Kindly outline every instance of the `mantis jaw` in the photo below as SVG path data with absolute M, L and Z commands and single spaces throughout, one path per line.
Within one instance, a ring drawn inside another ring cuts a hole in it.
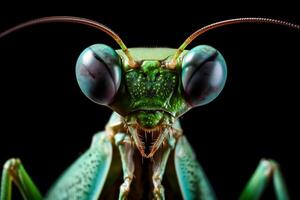
M 128 131 L 131 135 L 138 149 L 143 157 L 147 158 L 151 158 L 161 146 L 171 132 L 172 128 L 168 125 L 160 125 L 150 129 L 147 129 L 143 128 L 136 123 L 137 124 L 132 124 L 128 126 Z

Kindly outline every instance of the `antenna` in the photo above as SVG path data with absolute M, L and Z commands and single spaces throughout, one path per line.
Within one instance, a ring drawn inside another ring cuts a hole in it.
M 0 38 L 1 38 L 16 31 L 33 25 L 47 23 L 59 22 L 70 23 L 74 23 L 81 24 L 95 28 L 104 32 L 113 38 L 121 48 L 124 53 L 127 57 L 129 66 L 134 68 L 137 67 L 137 63 L 134 60 L 128 49 L 119 36 L 113 31 L 109 28 L 102 24 L 95 21 L 84 18 L 69 16 L 52 16 L 48 17 L 45 17 L 37 19 L 34 19 L 20 24 L 5 31 L 1 33 L 0 34 Z
M 204 33 L 214 29 L 228 25 L 234 24 L 249 23 L 254 23 L 273 24 L 285 26 L 296 29 L 300 29 L 300 25 L 295 24 L 285 21 L 267 18 L 234 18 L 236 19 L 232 19 L 216 22 L 211 24 L 203 27 L 199 29 L 189 36 L 177 50 L 173 57 L 169 63 L 167 63 L 167 67 L 171 69 L 175 68 L 177 63 L 176 61 L 181 54 L 187 46 L 188 45 L 196 38 Z

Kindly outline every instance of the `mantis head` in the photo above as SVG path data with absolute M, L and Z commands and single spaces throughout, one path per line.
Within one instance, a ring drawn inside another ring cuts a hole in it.
M 174 55 L 177 49 L 153 48 L 136 48 L 130 49 L 137 66 L 131 67 L 128 63 L 124 53 L 120 50 L 116 51 L 106 45 L 100 44 L 96 44 L 84 50 L 77 61 L 76 70 L 77 79 L 80 87 L 86 96 L 96 103 L 108 106 L 118 113 L 122 116 L 128 132 L 132 137 L 141 154 L 145 157 L 152 157 L 168 136 L 173 133 L 173 125 L 176 119 L 190 109 L 208 103 L 217 97 L 223 88 L 225 83 L 227 71 L 225 62 L 221 54 L 212 47 L 204 45 L 197 46 L 189 51 L 185 51 L 178 59 L 178 65 L 174 68 L 168 68 L 167 64 Z
M 108 28 L 101 24 L 94 21 L 82 18 L 63 16 L 54 16 L 29 21 L 12 28 L 0 34 L 0 38 L 22 28 L 36 24 L 54 22 L 67 22 L 83 24 L 100 30 L 106 33 L 110 36 L 118 43 L 121 48 L 120 50 L 115 50 L 108 46 L 103 44 L 92 45 L 84 50 L 79 57 L 76 66 L 76 75 L 79 86 L 85 95 L 90 99 L 96 103 L 107 106 L 122 116 L 123 120 L 128 132 L 132 137 L 138 149 L 143 157 L 152 157 L 155 153 L 165 142 L 170 135 L 174 133 L 174 123 L 178 117 L 182 115 L 190 109 L 207 104 L 216 98 L 220 93 L 224 87 L 227 75 L 227 70 L 225 61 L 222 55 L 214 48 L 206 45 L 197 46 L 188 51 L 184 48 L 200 35 L 212 29 L 231 24 L 246 23 L 264 23 L 277 24 L 299 29 L 299 26 L 284 21 L 262 18 L 240 18 L 222 21 L 214 23 L 199 29 L 187 38 L 184 42 L 178 49 L 156 48 L 138 48 L 128 49 L 118 35 Z

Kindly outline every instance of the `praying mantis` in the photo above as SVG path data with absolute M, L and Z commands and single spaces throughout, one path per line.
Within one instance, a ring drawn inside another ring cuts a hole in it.
M 1 182 L 0 200 L 10 200 L 12 196 L 12 184 L 16 184 L 24 199 L 35 200 L 45 199 L 52 200 L 68 199 L 73 200 L 116 199 L 191 199 L 214 200 L 216 196 L 191 146 L 184 135 L 178 118 L 193 108 L 207 104 L 214 100 L 221 92 L 224 87 L 227 76 L 227 68 L 225 60 L 219 51 L 209 45 L 199 45 L 189 50 L 185 48 L 196 38 L 209 30 L 233 24 L 250 23 L 278 24 L 300 30 L 300 26 L 279 20 L 263 18 L 238 18 L 217 22 L 199 29 L 186 39 L 178 49 L 166 48 L 127 48 L 119 36 L 109 28 L 97 22 L 83 18 L 64 16 L 52 16 L 29 21 L 12 28 L 0 34 L 0 38 L 22 28 L 37 24 L 54 22 L 77 23 L 96 28 L 106 33 L 114 39 L 121 49 L 115 50 L 104 44 L 95 44 L 85 49 L 78 58 L 76 65 L 76 77 L 80 88 L 84 94 L 95 103 L 109 107 L 113 112 L 104 130 L 94 135 L 89 149 L 65 171 L 49 190 L 47 194 L 43 197 L 26 171 L 19 159 L 14 158 L 10 159 L 4 164 Z M 259 199 L 268 183 L 272 180 L 277 200 L 288 200 L 289 196 L 278 164 L 273 160 L 262 160 L 239 197 L 240 200 L 250 200 Z

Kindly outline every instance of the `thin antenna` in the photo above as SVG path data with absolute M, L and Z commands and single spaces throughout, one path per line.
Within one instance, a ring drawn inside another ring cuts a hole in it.
M 48 17 L 45 17 L 37 19 L 34 19 L 20 24 L 5 31 L 1 33 L 0 34 L 0 38 L 1 38 L 9 34 L 26 27 L 38 24 L 47 23 L 59 22 L 76 23 L 81 24 L 95 28 L 104 32 L 113 38 L 121 48 L 124 53 L 127 57 L 129 66 L 134 67 L 132 68 L 137 67 L 137 64 L 134 60 L 128 49 L 119 36 L 113 31 L 109 28 L 102 24 L 95 21 L 84 18 L 69 16 L 52 16 Z
M 295 24 L 288 22 L 280 20 L 273 19 L 267 18 L 234 18 L 236 19 L 232 19 L 216 22 L 214 23 L 206 26 L 199 29 L 189 36 L 177 50 L 175 54 L 171 60 L 170 63 L 168 63 L 167 67 L 172 69 L 176 67 L 176 61 L 181 54 L 187 46 L 188 45 L 196 38 L 206 32 L 213 29 L 232 24 L 249 23 L 255 23 L 274 24 L 279 25 L 286 26 L 291 28 L 300 29 L 300 25 Z

